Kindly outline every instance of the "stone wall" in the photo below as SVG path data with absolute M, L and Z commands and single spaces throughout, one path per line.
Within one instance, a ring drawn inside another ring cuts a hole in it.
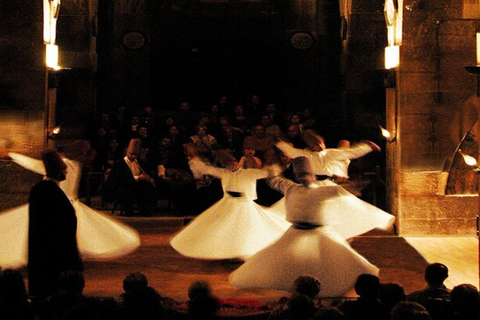
M 398 195 L 399 203 L 398 201 L 397 228 L 402 236 L 421 235 L 440 235 L 463 236 L 474 236 L 476 233 L 476 216 L 478 213 L 480 200 L 478 195 L 459 195 L 447 196 L 444 194 L 447 172 L 425 171 L 417 172 L 400 172 L 398 179 L 399 191 Z
M 475 63 L 475 32 L 478 22 L 478 6 L 475 19 L 465 14 L 464 4 L 470 1 L 418 1 L 411 11 L 403 10 L 403 41 L 401 49 L 400 65 L 397 70 L 395 94 L 387 102 L 387 118 L 394 119 L 389 127 L 395 129 L 397 141 L 389 147 L 390 156 L 388 167 L 392 170 L 391 175 L 390 201 L 397 216 L 398 230 L 400 235 L 475 235 L 476 225 L 475 219 L 479 208 L 478 195 L 444 196 L 446 172 L 442 172 L 445 162 L 451 160 L 457 146 L 467 129 L 475 120 L 475 113 L 467 115 L 463 112 L 465 101 L 475 100 L 476 87 L 475 78 L 467 73 L 463 67 Z

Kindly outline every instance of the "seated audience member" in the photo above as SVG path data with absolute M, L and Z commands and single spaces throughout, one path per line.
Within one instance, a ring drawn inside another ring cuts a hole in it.
M 144 166 L 143 168 L 150 173 L 156 172 L 157 168 L 154 148 L 156 147 L 155 140 L 150 134 L 150 130 L 145 124 L 140 124 L 138 130 L 138 138 L 141 142 L 141 146 L 138 161 L 142 163 Z
M 85 287 L 85 280 L 81 271 L 63 271 L 59 279 L 59 286 L 57 291 L 48 298 L 46 303 L 40 312 L 42 316 L 41 318 L 50 319 L 59 319 L 65 315 L 70 310 L 79 306 L 83 305 L 91 307 L 99 301 L 95 298 L 86 296 L 82 293 Z
M 308 275 L 299 276 L 294 282 L 293 287 L 294 294 L 302 296 L 302 295 L 306 296 L 312 300 L 314 308 L 313 315 L 317 311 L 323 307 L 318 299 L 317 299 L 321 289 L 321 285 L 318 279 L 312 276 Z M 286 297 L 282 297 L 278 302 L 276 307 L 272 310 L 268 318 L 270 320 L 279 320 L 288 319 L 288 303 L 289 299 Z
M 211 289 L 210 285 L 206 282 L 202 281 L 196 281 L 189 286 L 188 293 L 189 300 L 187 304 L 187 310 L 189 319 L 196 320 L 209 320 L 214 318 L 219 308 L 220 304 L 217 298 L 212 295 Z
M 390 320 L 431 320 L 430 316 L 427 310 L 419 303 L 406 301 L 399 302 L 393 309 Z
M 210 114 L 204 111 L 202 111 L 199 115 L 198 121 L 198 125 L 202 125 L 206 127 L 207 128 L 207 132 L 215 137 L 217 137 L 219 132 L 219 128 L 218 123 L 215 123 L 211 122 Z
M 303 123 L 303 119 L 301 114 L 297 112 L 294 112 L 289 115 L 289 119 L 288 124 L 292 124 L 298 126 L 301 132 L 305 130 L 304 124 Z
M 244 148 L 243 151 L 243 155 L 240 159 L 239 162 L 239 166 L 245 169 L 250 168 L 262 169 L 262 163 L 261 159 L 255 156 L 255 150 L 252 148 Z
M 221 114 L 219 118 L 219 130 L 223 130 L 228 127 L 229 127 L 233 130 L 238 132 L 239 133 L 243 136 L 247 135 L 246 134 L 241 128 L 237 127 L 232 124 L 229 116 L 225 114 Z
M 359 297 L 356 300 L 346 301 L 339 305 L 339 309 L 345 314 L 348 319 L 369 320 L 389 320 L 390 315 L 386 307 L 381 302 L 379 299 L 380 282 L 378 277 L 370 274 L 361 274 L 357 280 L 354 287 L 355 291 Z
M 453 320 L 467 320 L 480 319 L 480 296 L 479 292 L 476 287 L 470 284 L 462 284 L 454 287 L 451 292 L 451 302 L 453 307 L 454 313 Z
M 188 170 L 188 164 L 185 158 L 184 154 L 183 145 L 188 142 L 188 141 L 180 130 L 180 126 L 173 124 L 168 128 L 168 132 L 167 136 L 169 137 L 170 141 L 170 146 L 168 154 L 168 161 L 171 167 L 184 170 Z
M 241 129 L 244 134 L 245 135 L 249 135 L 254 122 L 252 117 L 244 112 L 244 108 L 241 104 L 237 104 L 234 108 L 234 113 L 231 120 L 231 125 L 240 129 Z
M 130 139 L 134 139 L 138 138 L 138 128 L 140 124 L 140 119 L 138 115 L 136 114 L 135 114 L 131 116 L 129 120 L 129 124 L 127 127 L 126 136 L 128 142 Z
M 110 174 L 111 169 L 116 161 L 124 157 L 124 149 L 120 147 L 118 140 L 115 138 L 111 138 L 113 139 L 110 139 L 108 147 L 104 156 L 104 158 L 101 162 L 105 173 L 105 180 L 107 179 L 109 172 Z
M 159 118 L 153 109 L 151 105 L 144 105 L 143 110 L 140 114 L 140 122 L 142 125 L 147 127 L 150 135 L 154 138 L 156 137 L 157 131 L 160 123 Z
M 156 320 L 165 318 L 165 309 L 162 304 L 162 296 L 153 288 L 149 286 L 144 287 L 140 286 L 134 288 L 123 295 L 121 304 L 126 320 Z
M 315 305 L 312 299 L 306 295 L 294 293 L 288 300 L 287 302 L 286 317 L 283 319 L 290 320 L 308 320 L 312 319 L 316 312 Z
M 266 110 L 264 106 L 261 102 L 260 96 L 257 94 L 252 94 L 250 97 L 250 101 L 249 101 L 245 104 L 244 111 L 245 109 L 245 114 L 249 115 L 252 119 L 254 121 L 258 120 L 259 116 L 264 113 L 266 112 Z
M 323 307 L 318 310 L 313 319 L 314 320 L 345 320 L 347 319 L 343 312 L 337 308 L 332 306 L 327 306 L 329 307 Z
M 108 145 L 111 138 L 108 134 L 105 127 L 98 127 L 95 136 L 91 140 L 91 146 L 95 151 L 97 155 L 94 160 L 92 164 L 94 171 L 101 171 L 102 169 L 103 161 L 106 156 L 106 153 L 108 149 Z
M 35 315 L 34 310 L 28 299 L 28 295 L 22 274 L 18 270 L 6 269 L 0 272 L 0 319 L 25 320 L 33 320 Z
M 177 119 L 177 123 L 181 131 L 185 133 L 189 137 L 194 131 L 194 127 L 197 122 L 198 116 L 191 106 L 189 101 L 185 99 L 182 99 L 179 104 L 175 117 Z
M 281 131 L 284 131 L 286 127 L 286 122 L 284 116 L 277 109 L 277 105 L 273 102 L 271 101 L 266 103 L 266 112 L 269 116 L 271 120 L 272 123 L 278 125 Z
M 154 142 L 154 136 L 150 134 L 150 129 L 145 125 L 144 124 L 140 124 L 138 128 L 138 139 L 140 139 L 141 143 L 141 148 L 145 150 L 144 151 L 142 150 L 142 160 L 145 161 L 144 159 L 146 158 L 149 151 L 153 148 Z M 145 154 L 144 156 L 143 154 L 144 152 Z
M 307 146 L 304 140 L 303 140 L 299 126 L 294 124 L 290 124 L 287 126 L 285 138 L 287 142 L 291 143 L 295 148 L 299 149 L 303 149 L 307 147 Z
M 115 112 L 111 116 L 112 121 L 111 122 L 111 126 L 114 132 L 114 135 L 117 139 L 119 143 L 122 148 L 128 143 L 128 139 L 127 135 L 129 128 L 129 118 L 126 107 L 123 104 L 117 107 Z
M 385 306 L 388 310 L 390 312 L 397 303 L 406 300 L 406 295 L 404 291 L 403 287 L 398 284 L 394 283 L 386 283 L 380 285 L 379 298 L 380 300 Z
M 256 124 L 253 129 L 252 135 L 245 137 L 244 141 L 243 148 L 253 148 L 256 152 L 256 156 L 260 158 L 264 164 L 267 160 L 270 156 L 275 153 L 274 144 L 275 146 L 275 140 L 271 136 L 267 136 L 265 132 L 265 127 L 261 124 Z
M 240 159 L 243 154 L 242 154 L 244 139 L 244 137 L 242 133 L 231 126 L 224 126 L 221 130 L 218 139 L 218 144 L 224 149 L 228 149 L 233 156 L 237 159 Z
M 132 216 L 134 213 L 134 205 L 137 205 L 140 215 L 146 216 L 150 215 L 150 207 L 154 205 L 155 201 L 155 187 L 153 178 L 144 170 L 138 160 L 138 157 L 140 153 L 141 143 L 139 139 L 132 139 L 127 149 L 126 156 L 122 159 L 118 160 L 113 166 L 108 178 L 105 183 L 104 194 L 104 202 L 110 202 L 115 201 L 119 203 L 126 216 Z
M 191 136 L 190 137 L 191 142 L 196 146 L 198 151 L 199 155 L 207 159 L 211 159 L 212 155 L 212 148 L 218 143 L 215 137 L 207 133 L 207 127 L 203 125 L 198 125 L 196 128 L 196 134 Z
M 139 272 L 129 273 L 124 279 L 123 282 L 123 286 L 124 294 L 130 292 L 135 289 L 140 288 L 146 288 L 148 285 L 148 280 L 146 276 L 143 273 Z
M 448 268 L 444 264 L 438 263 L 433 263 L 428 265 L 425 269 L 424 276 L 427 286 L 421 290 L 415 291 L 407 295 L 407 300 L 419 303 L 425 307 L 426 307 L 429 300 L 437 299 L 441 299 L 446 301 L 450 301 L 450 290 L 444 285 L 444 281 L 448 278 Z
M 275 139 L 280 138 L 283 136 L 283 132 L 277 124 L 272 123 L 272 121 L 268 114 L 264 114 L 266 115 L 262 115 L 260 119 L 260 123 L 264 126 L 265 130 L 265 135 L 270 136 Z

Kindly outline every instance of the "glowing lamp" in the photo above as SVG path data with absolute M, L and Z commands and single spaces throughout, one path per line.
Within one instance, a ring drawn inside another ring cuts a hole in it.
M 48 132 L 47 138 L 51 140 L 54 140 L 58 134 L 59 134 L 61 130 L 61 126 L 57 126 L 53 128 Z
M 386 69 L 390 69 L 395 68 L 399 66 L 400 54 L 400 47 L 398 46 L 389 46 L 385 47 L 385 67 Z
M 59 69 L 58 62 L 58 46 L 53 44 L 47 44 L 46 47 L 46 64 L 48 68 L 57 69 Z
M 389 131 L 381 126 L 379 126 L 379 127 L 381 131 L 382 136 L 388 141 L 386 142 L 395 142 L 396 140 L 396 138 L 394 134 L 393 134 Z
M 470 166 L 477 166 L 477 160 L 473 157 L 462 152 L 462 150 L 459 150 L 459 152 L 462 156 L 466 164 Z

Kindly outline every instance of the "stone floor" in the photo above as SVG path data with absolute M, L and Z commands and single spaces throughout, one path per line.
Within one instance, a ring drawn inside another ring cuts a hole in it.
M 124 222 L 134 227 L 140 232 L 142 244 L 138 250 L 127 256 L 109 261 L 86 261 L 85 266 L 86 287 L 84 292 L 89 295 L 118 297 L 122 292 L 122 279 L 130 272 L 142 272 L 148 277 L 150 284 L 162 294 L 178 301 L 186 301 L 188 287 L 194 280 L 205 280 L 211 283 L 214 293 L 220 297 L 254 298 L 267 302 L 272 302 L 283 296 L 288 295 L 288 292 L 255 289 L 247 290 L 235 290 L 227 281 L 228 275 L 240 264 L 222 261 L 204 261 L 183 257 L 170 247 L 169 239 L 187 223 L 188 219 L 177 217 L 159 216 L 155 217 L 118 217 Z M 380 281 L 385 282 L 394 282 L 402 285 L 407 293 L 424 286 L 423 271 L 426 265 L 431 262 L 444 262 L 450 269 L 450 276 L 447 282 L 449 288 L 461 283 L 470 283 L 478 286 L 478 239 L 474 237 L 404 238 L 379 232 L 374 232 L 355 238 L 350 241 L 353 248 L 380 268 Z M 355 296 L 353 290 L 345 296 Z

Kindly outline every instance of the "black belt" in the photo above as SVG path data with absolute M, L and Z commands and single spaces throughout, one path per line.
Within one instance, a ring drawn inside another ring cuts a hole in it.
M 240 192 L 230 191 L 226 191 L 226 193 L 233 197 L 244 197 L 245 195 L 244 193 Z
M 323 225 L 320 225 L 303 222 L 293 222 L 294 228 L 303 230 L 314 229 L 318 228 L 319 227 Z

